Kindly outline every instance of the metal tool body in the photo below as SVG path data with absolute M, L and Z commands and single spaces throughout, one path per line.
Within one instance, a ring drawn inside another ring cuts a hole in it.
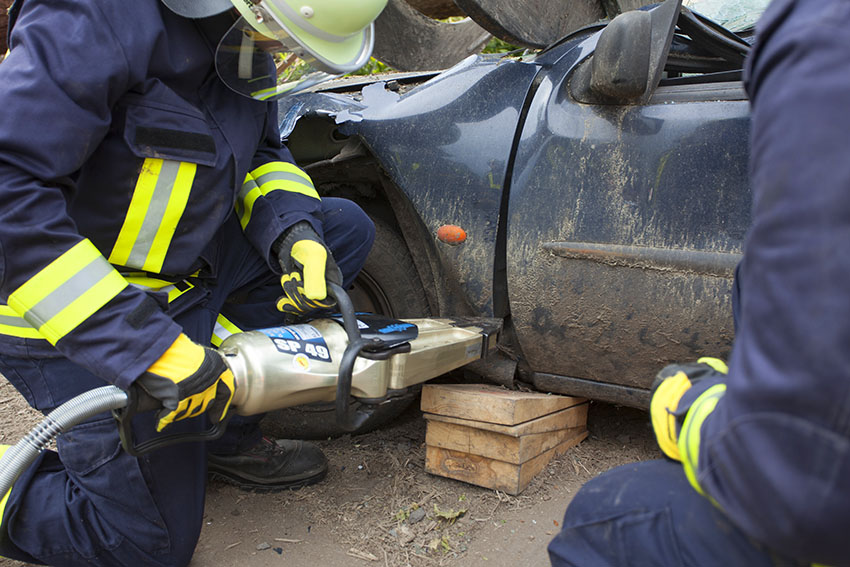
M 331 319 L 322 319 L 305 324 L 246 332 L 230 336 L 219 348 L 236 378 L 236 389 L 232 404 L 240 415 L 251 415 L 286 407 L 335 399 L 340 365 L 348 342 L 343 326 Z M 381 350 L 362 351 L 354 362 L 350 394 L 358 398 L 378 402 L 386 398 L 388 391 L 407 388 L 481 358 L 488 345 L 480 327 L 456 327 L 450 320 L 428 319 L 399 320 L 358 318 L 361 325 L 397 326 L 414 333 L 413 340 Z
M 496 345 L 501 319 L 422 319 L 398 320 L 367 314 L 355 314 L 350 300 L 340 286 L 331 284 L 331 292 L 337 299 L 341 314 L 294 325 L 277 327 L 234 334 L 224 341 L 219 350 L 236 378 L 232 414 L 251 415 L 302 404 L 336 400 L 336 418 L 343 429 L 354 430 L 369 416 L 369 410 L 351 411 L 349 402 L 352 395 L 367 407 L 380 404 L 396 391 L 424 382 L 485 356 Z M 0 495 L 4 494 L 53 438 L 94 415 L 111 409 L 116 418 L 123 447 L 129 454 L 138 455 L 175 443 L 211 440 L 221 435 L 226 427 L 226 420 L 199 434 L 165 434 L 135 445 L 132 418 L 139 413 L 159 408 L 159 402 L 135 386 L 127 393 L 114 386 L 106 386 L 80 395 L 60 406 L 0 459 Z

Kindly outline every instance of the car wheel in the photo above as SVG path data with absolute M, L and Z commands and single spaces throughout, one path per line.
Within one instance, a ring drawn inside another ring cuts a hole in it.
M 362 270 L 349 293 L 357 311 L 365 311 L 393 317 L 421 317 L 430 315 L 426 294 L 402 236 L 392 227 L 383 221 L 375 220 L 376 236 L 373 247 Z M 334 403 L 311 404 L 269 412 L 263 422 L 263 429 L 268 434 L 283 438 L 320 439 L 339 436 L 349 432 L 342 430 L 336 423 Z M 371 416 L 353 434 L 364 433 L 377 428 L 395 419 L 418 398 L 418 390 L 398 392 L 379 405 L 369 407 L 372 411 Z M 350 410 L 354 411 L 365 406 L 352 398 Z

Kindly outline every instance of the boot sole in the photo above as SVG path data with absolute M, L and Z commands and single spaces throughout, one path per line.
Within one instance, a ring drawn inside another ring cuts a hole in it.
M 264 483 L 229 474 L 227 472 L 218 470 L 208 470 L 208 476 L 212 479 L 220 480 L 229 484 L 234 485 L 243 490 L 258 493 L 262 493 L 279 492 L 287 490 L 296 490 L 308 485 L 314 484 L 319 482 L 325 478 L 327 474 L 327 467 L 320 472 L 304 478 L 281 482 L 271 483 Z

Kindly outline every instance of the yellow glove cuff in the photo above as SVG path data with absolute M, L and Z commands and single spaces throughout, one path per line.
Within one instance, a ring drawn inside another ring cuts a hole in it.
M 190 340 L 186 335 L 181 333 L 169 349 L 149 368 L 148 372 L 171 379 L 176 383 L 190 376 L 199 369 L 204 359 L 204 349 Z
M 290 254 L 293 259 L 303 266 L 302 272 L 303 276 L 304 295 L 309 299 L 320 300 L 327 298 L 326 280 L 325 282 L 326 273 L 327 251 L 321 243 L 306 239 L 295 242 L 292 247 Z
M 697 360 L 698 363 L 703 363 L 708 365 L 718 372 L 724 374 L 728 374 L 728 365 L 722 360 L 717 358 L 709 357 L 702 357 Z
M 656 390 L 651 400 L 650 407 L 651 422 L 660 448 L 667 456 L 677 461 L 681 461 L 679 449 L 677 444 L 678 434 L 676 427 L 676 418 L 674 414 L 683 395 L 692 385 L 687 375 L 680 371 L 673 376 L 662 381 Z

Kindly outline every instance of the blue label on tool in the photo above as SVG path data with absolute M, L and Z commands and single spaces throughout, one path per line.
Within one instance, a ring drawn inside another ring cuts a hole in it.
M 324 362 L 331 362 L 332 358 L 326 343 L 324 339 L 317 329 L 310 325 L 302 324 L 289 326 L 264 329 L 259 330 L 270 337 L 278 351 L 294 355 L 302 354 L 312 359 Z

